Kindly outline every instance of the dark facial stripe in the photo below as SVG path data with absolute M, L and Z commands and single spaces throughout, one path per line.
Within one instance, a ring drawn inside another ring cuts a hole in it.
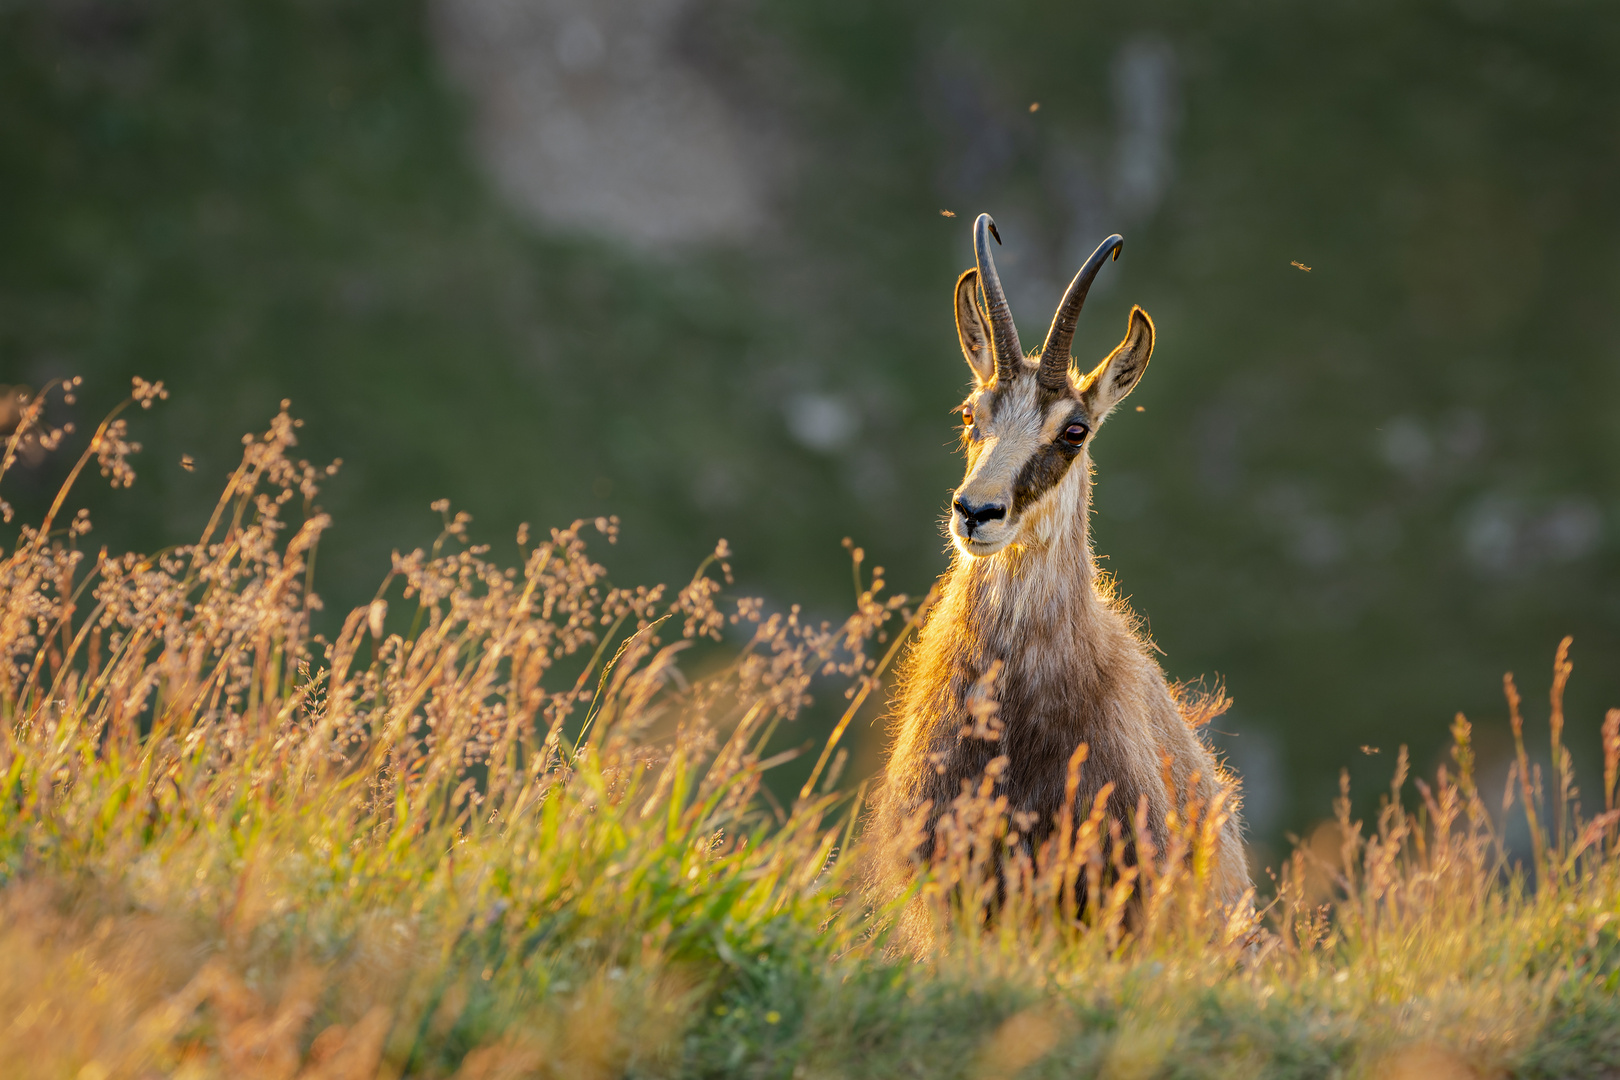
M 1044 494 L 1061 481 L 1081 449 L 1059 442 L 1044 445 L 1020 470 L 1014 482 L 1013 513 L 1020 513 L 1041 498 Z
M 1052 389 L 1042 386 L 1039 390 L 1037 401 L 1037 407 L 1043 415 L 1047 413 L 1053 404 L 1062 399 L 1071 398 L 1072 394 L 1068 388 Z

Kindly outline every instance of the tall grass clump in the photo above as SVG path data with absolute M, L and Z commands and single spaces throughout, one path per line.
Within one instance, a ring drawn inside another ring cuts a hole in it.
M 68 504 L 86 467 L 127 486 L 135 446 L 119 414 L 100 425 L 42 520 L 20 527 L 0 574 L 0 1068 L 16 1077 L 599 1077 L 1576 1075 L 1620 1065 L 1620 887 L 1616 884 L 1620 711 L 1605 721 L 1603 812 L 1584 813 L 1562 737 L 1568 642 L 1557 652 L 1546 771 L 1528 748 L 1517 690 L 1508 682 L 1515 750 L 1504 802 L 1480 789 L 1469 722 L 1455 721 L 1453 759 L 1429 781 L 1410 780 L 1405 753 L 1376 819 L 1357 821 L 1346 786 L 1335 821 L 1315 831 L 1250 904 L 1227 910 L 1212 902 L 1205 870 L 1225 806 L 1183 805 L 1162 852 L 1101 808 L 1079 806 L 1038 851 L 1018 842 L 1032 824 L 1007 813 L 991 773 L 947 809 L 934 859 L 899 905 L 873 907 L 859 888 L 865 846 L 857 796 L 838 789 L 846 734 L 928 605 L 885 594 L 881 570 L 861 575 L 854 614 L 836 625 L 728 595 L 724 544 L 682 589 L 614 587 L 587 548 L 587 535 L 613 541 L 611 518 L 517 539 L 515 565 L 503 565 L 443 503 L 444 530 L 432 548 L 397 555 L 373 602 L 346 614 L 331 641 L 316 633 L 312 559 L 327 520 L 314 503 L 327 470 L 294 459 L 297 425 L 284 408 L 264 433 L 251 437 L 199 539 L 152 555 L 89 553 L 90 518 Z M 766 773 L 804 748 L 787 733 L 815 695 L 841 713 L 794 799 L 772 794 Z M 26 452 L 57 450 L 73 433 L 46 425 L 41 394 L 14 416 L 0 477 Z M 913 959 L 892 930 L 903 917 L 932 927 L 933 945 Z M 993 685 L 967 737 L 996 738 Z M 138 381 L 128 406 L 151 407 L 163 387 Z M 1506 843 L 1508 816 L 1528 827 L 1529 851 Z

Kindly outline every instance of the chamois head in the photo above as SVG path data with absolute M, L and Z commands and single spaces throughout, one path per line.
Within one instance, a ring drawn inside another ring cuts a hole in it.
M 955 545 L 967 556 L 986 557 L 1017 541 L 1046 540 L 1055 516 L 1084 513 L 1088 439 L 1142 376 L 1153 348 L 1154 326 L 1144 310 L 1133 306 L 1125 340 L 1090 373 L 1078 378 L 1071 372 L 1070 343 L 1089 287 L 1103 264 L 1123 247 L 1122 236 L 1112 235 L 1098 247 L 1068 286 L 1040 353 L 1025 358 L 993 260 L 988 240 L 1000 238 L 989 215 L 981 213 L 975 224 L 976 267 L 961 274 L 955 289 L 956 322 L 962 349 L 977 383 L 961 408 L 968 471 L 953 497 L 950 530 Z

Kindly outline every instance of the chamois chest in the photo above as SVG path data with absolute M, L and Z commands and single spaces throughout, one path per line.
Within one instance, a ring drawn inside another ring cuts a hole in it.
M 965 793 L 978 793 L 986 775 L 1027 838 L 1037 846 L 1065 810 L 1084 816 L 1105 784 L 1112 784 L 1108 810 L 1123 821 L 1135 813 L 1144 794 L 1148 797 L 1148 827 L 1160 834 L 1165 810 L 1164 785 L 1152 747 L 1157 743 L 1142 712 L 1156 699 L 1175 709 L 1155 664 L 1145 671 L 1128 625 L 1094 596 L 1055 586 L 1031 597 L 970 567 L 966 573 L 954 573 L 939 607 L 914 648 L 902 696 L 895 752 L 889 768 L 890 792 L 914 812 L 927 803 L 929 828 Z M 1072 796 L 1067 789 L 1071 761 L 1082 742 L 1088 749 Z

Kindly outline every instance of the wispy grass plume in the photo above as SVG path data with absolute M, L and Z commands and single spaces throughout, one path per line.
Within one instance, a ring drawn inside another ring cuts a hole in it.
M 45 519 L 22 527 L 0 566 L 0 948 L 0 1065 L 16 1077 L 1029 1076 L 1575 1075 L 1620 1064 L 1620 886 L 1616 886 L 1620 710 L 1603 724 L 1604 810 L 1584 815 L 1562 731 L 1569 644 L 1559 647 L 1550 699 L 1550 777 L 1533 764 L 1516 689 L 1507 684 L 1516 754 L 1504 802 L 1479 787 L 1470 724 L 1456 719 L 1452 762 L 1429 781 L 1411 780 L 1404 751 L 1377 819 L 1354 821 L 1347 786 L 1334 824 L 1313 834 L 1247 908 L 1221 909 L 1207 890 L 1207 858 L 1224 806 L 1184 805 L 1163 852 L 1097 807 L 1075 807 L 1041 850 L 1027 850 L 989 775 L 948 810 L 934 859 L 901 904 L 873 907 L 858 888 L 864 846 L 857 799 L 836 787 L 845 736 L 929 604 L 891 595 L 856 553 L 857 609 L 839 625 L 727 595 L 724 544 L 683 588 L 612 586 L 586 538 L 613 541 L 611 518 L 518 538 L 513 566 L 501 563 L 443 503 L 444 532 L 431 548 L 397 555 L 373 602 L 348 613 L 331 642 L 312 632 L 311 559 L 328 520 L 314 502 L 328 470 L 295 459 L 297 424 L 285 410 L 250 439 L 202 536 L 153 555 L 89 553 L 87 515 L 64 516 L 85 467 L 127 485 L 135 446 L 118 415 L 98 428 Z M 763 783 L 767 770 L 801 750 L 781 735 L 815 696 L 838 702 L 844 710 L 794 802 L 782 806 Z M 72 433 L 45 426 L 43 394 L 16 410 L 0 477 L 33 445 L 56 450 Z M 935 944 L 917 961 L 894 947 L 898 920 L 921 920 Z M 1508 814 L 1525 819 L 1534 849 L 1520 856 L 1502 839 Z M 138 381 L 129 405 L 149 407 L 164 389 Z

